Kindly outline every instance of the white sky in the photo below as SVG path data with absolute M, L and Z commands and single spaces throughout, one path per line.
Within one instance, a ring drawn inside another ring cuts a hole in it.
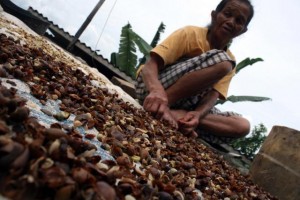
M 269 132 L 273 126 L 278 125 L 300 130 L 300 111 L 299 107 L 300 97 L 299 87 L 300 66 L 296 62 L 298 58 L 299 33 L 300 29 L 300 0 L 281 1 L 277 0 L 251 0 L 255 10 L 255 15 L 248 28 L 248 32 L 233 41 L 231 48 L 238 62 L 247 57 L 253 58 L 260 57 L 265 60 L 243 70 L 233 79 L 228 95 L 243 95 L 264 96 L 272 98 L 272 101 L 257 103 L 253 102 L 235 103 L 227 103 L 220 107 L 223 110 L 232 110 L 242 114 L 251 121 L 252 127 L 261 123 L 267 126 Z M 118 51 L 121 28 L 129 22 L 134 31 L 150 43 L 161 21 L 166 25 L 166 29 L 161 39 L 165 38 L 173 31 L 186 25 L 206 26 L 210 21 L 210 13 L 221 0 L 110 0 L 106 0 L 90 24 L 79 39 L 93 49 L 99 49 L 101 54 L 110 61 L 110 53 Z M 57 24 L 66 31 L 74 35 L 99 0 L 11 0 L 16 4 L 26 9 L 30 6 L 37 10 L 50 20 Z

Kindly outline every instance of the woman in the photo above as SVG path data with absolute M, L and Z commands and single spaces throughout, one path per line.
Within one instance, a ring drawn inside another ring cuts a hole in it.
M 164 120 L 180 130 L 185 134 L 195 136 L 199 135 L 205 139 L 214 142 L 227 142 L 235 138 L 242 137 L 249 133 L 250 126 L 249 122 L 238 114 L 231 112 L 221 112 L 214 107 L 218 98 L 226 99 L 229 84 L 235 72 L 235 64 L 234 57 L 229 50 L 228 46 L 232 39 L 246 32 L 247 27 L 253 16 L 254 11 L 251 3 L 247 0 L 222 0 L 214 11 L 211 12 L 211 25 L 207 28 L 188 26 L 176 31 L 150 52 L 150 58 L 146 63 L 139 71 L 136 88 L 137 95 L 143 104 L 144 109 L 152 113 L 156 118 Z

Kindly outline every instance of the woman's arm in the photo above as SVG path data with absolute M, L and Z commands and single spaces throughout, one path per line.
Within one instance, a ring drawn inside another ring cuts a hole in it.
M 200 120 L 207 115 L 210 110 L 212 109 L 216 102 L 219 96 L 219 94 L 216 90 L 212 90 L 206 94 L 199 103 L 197 107 L 194 111 L 191 111 L 187 112 L 183 118 L 178 120 L 178 124 L 181 131 L 186 134 L 190 134 L 192 132 L 198 127 L 199 123 Z
M 149 61 L 147 61 L 141 72 L 142 77 L 147 89 L 148 89 L 149 93 L 144 100 L 143 105 L 144 109 L 147 111 L 151 112 L 157 119 L 163 119 L 170 123 L 173 126 L 177 128 L 177 123 L 176 121 L 171 114 L 168 105 L 168 100 L 166 92 L 164 88 L 158 79 L 158 73 L 159 69 L 163 67 L 163 59 L 155 53 L 151 53 L 151 56 Z
M 214 106 L 216 102 L 219 97 L 219 93 L 215 90 L 214 89 L 210 91 L 203 97 L 203 98 L 201 102 L 200 102 L 195 110 L 197 112 L 199 112 L 199 120 L 203 118 Z

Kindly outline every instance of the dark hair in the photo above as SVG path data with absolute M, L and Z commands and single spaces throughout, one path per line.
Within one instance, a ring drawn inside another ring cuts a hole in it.
M 249 14 L 246 24 L 246 26 L 248 25 L 253 17 L 254 13 L 254 9 L 250 1 L 248 0 L 236 0 L 239 1 L 242 3 L 245 3 L 249 8 L 250 12 L 250 16 Z M 228 2 L 233 1 L 231 0 L 223 0 L 217 5 L 216 10 L 217 14 L 218 13 L 222 11 L 225 6 L 226 6 Z

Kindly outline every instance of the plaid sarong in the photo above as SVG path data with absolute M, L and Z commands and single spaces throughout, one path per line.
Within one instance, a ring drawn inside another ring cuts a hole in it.
M 235 62 L 230 58 L 226 52 L 219 50 L 214 49 L 204 53 L 200 55 L 189 59 L 166 67 L 161 71 L 160 70 L 158 78 L 165 89 L 166 89 L 172 85 L 185 74 L 211 66 L 219 63 L 225 61 L 230 61 L 235 67 Z M 175 104 L 171 105 L 171 109 L 183 109 L 189 111 L 194 110 L 198 104 L 202 97 L 204 97 L 206 93 L 212 89 L 212 87 L 207 88 L 199 94 L 186 98 L 178 100 Z M 144 99 L 149 93 L 144 83 L 141 75 L 139 74 L 137 78 L 136 85 L 135 84 L 136 90 L 137 99 L 142 103 Z M 209 142 L 218 143 L 228 143 L 232 138 L 214 136 L 213 133 L 205 133 L 201 130 L 197 131 L 201 138 L 202 138 Z M 233 112 L 222 112 L 218 109 L 214 107 L 209 113 L 212 114 L 224 115 L 225 116 L 240 115 Z
M 166 66 L 163 70 L 159 72 L 159 79 L 163 87 L 166 89 L 176 82 L 180 78 L 184 75 L 188 73 L 208 67 L 224 61 L 231 61 L 234 67 L 235 62 L 230 58 L 226 52 L 219 50 L 214 49 L 200 55 L 184 61 L 168 66 Z M 171 105 L 171 108 L 178 109 L 193 110 L 197 105 L 199 101 L 208 91 L 213 88 L 208 88 L 198 95 L 183 99 L 180 100 L 173 105 Z M 149 93 L 143 82 L 141 74 L 137 77 L 136 86 L 135 84 L 136 89 L 136 93 L 137 99 L 142 103 L 144 99 Z

